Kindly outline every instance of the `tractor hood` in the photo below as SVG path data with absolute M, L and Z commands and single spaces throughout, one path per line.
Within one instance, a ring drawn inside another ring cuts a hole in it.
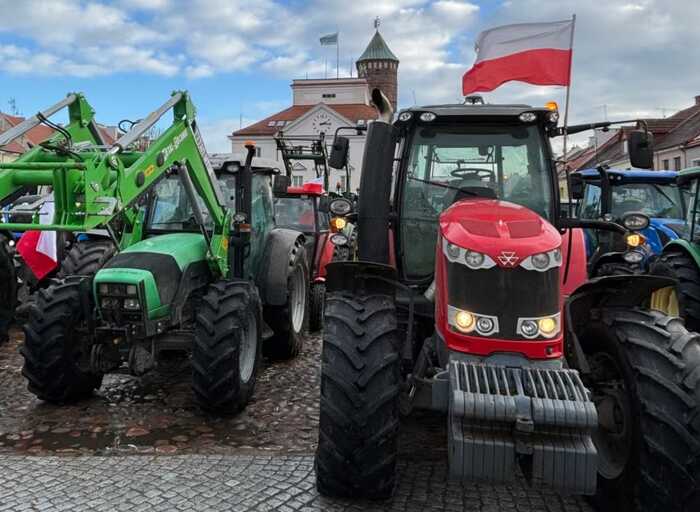
M 144 296 L 139 298 L 145 302 L 145 307 L 150 319 L 167 313 L 176 293 L 184 272 L 192 265 L 206 265 L 207 247 L 203 235 L 192 233 L 177 233 L 157 236 L 143 240 L 122 251 L 108 262 L 96 275 L 94 281 L 95 290 L 99 295 L 99 284 L 109 284 L 136 285 Z
M 535 212 L 525 207 L 508 202 L 492 199 L 466 199 L 457 202 L 444 211 L 440 217 L 441 234 L 446 241 L 463 248 L 486 254 L 501 267 L 513 268 L 530 255 L 558 249 L 561 245 L 561 236 L 552 225 Z

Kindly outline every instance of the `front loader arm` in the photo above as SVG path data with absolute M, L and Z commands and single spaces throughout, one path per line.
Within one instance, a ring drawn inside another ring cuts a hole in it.
M 12 195 L 17 188 L 27 185 L 47 185 L 53 188 L 54 212 L 52 222 L 41 223 L 39 208 L 34 212 L 31 223 L 9 223 L 0 218 L 0 229 L 17 231 L 32 230 L 48 230 L 84 232 L 107 224 L 120 214 L 124 214 L 126 224 L 120 245 L 124 247 L 139 239 L 143 217 L 136 208 L 138 200 L 146 194 L 160 178 L 177 170 L 181 176 L 186 175 L 183 183 L 186 189 L 193 189 L 202 199 L 213 225 L 211 236 L 203 229 L 210 250 L 209 259 L 213 270 L 226 276 L 228 270 L 227 255 L 230 218 L 232 214 L 225 209 L 222 195 L 194 119 L 195 108 L 186 92 L 175 92 L 165 104 L 134 126 L 108 149 L 96 148 L 86 151 L 41 150 L 15 162 L 0 165 L 0 201 Z M 88 138 L 87 133 L 90 129 L 92 111 L 87 104 L 69 96 L 70 102 L 65 101 L 51 108 L 77 105 L 70 113 L 72 121 L 74 116 L 76 137 Z M 174 117 L 172 125 L 143 152 L 130 151 L 129 147 L 138 140 L 170 109 Z M 198 210 L 196 198 L 191 196 L 194 210 Z

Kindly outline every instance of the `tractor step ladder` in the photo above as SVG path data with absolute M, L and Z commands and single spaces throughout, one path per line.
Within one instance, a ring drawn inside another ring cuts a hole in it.
M 462 480 L 478 480 L 492 482 L 503 482 L 512 480 L 518 464 L 530 484 L 535 487 L 552 487 L 562 491 L 577 494 L 594 494 L 596 486 L 597 454 L 590 433 L 598 426 L 596 408 L 576 370 L 561 369 L 515 368 L 485 364 L 452 361 L 449 366 L 449 464 L 451 476 Z

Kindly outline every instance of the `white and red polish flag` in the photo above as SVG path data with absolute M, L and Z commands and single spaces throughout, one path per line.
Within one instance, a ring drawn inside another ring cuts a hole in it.
M 57 247 L 57 235 L 55 231 L 27 231 L 20 238 L 17 244 L 17 250 L 20 255 L 26 264 L 32 271 L 38 280 L 42 279 L 56 268 L 58 264 Z M 39 212 L 40 218 L 40 224 L 49 224 L 53 223 L 54 207 L 53 199 L 51 196 L 42 206 Z
M 513 24 L 493 28 L 480 33 L 475 46 L 477 57 L 474 66 L 463 75 L 463 94 L 468 95 L 477 92 L 492 91 L 507 81 L 520 81 L 538 85 L 570 85 L 574 19 L 555 22 Z

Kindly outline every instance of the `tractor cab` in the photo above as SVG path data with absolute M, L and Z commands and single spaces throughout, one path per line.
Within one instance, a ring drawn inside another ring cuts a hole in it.
M 618 233 L 585 229 L 589 276 L 593 277 L 603 275 L 627 274 L 645 271 L 669 241 L 683 235 L 686 229 L 684 220 L 685 200 L 682 190 L 676 183 L 678 173 L 674 171 L 657 171 L 638 169 L 629 170 L 609 169 L 602 166 L 596 169 L 587 169 L 571 174 L 571 181 L 580 183 L 575 199 L 578 199 L 577 214 L 578 218 L 593 220 L 606 218 L 622 224 L 627 215 L 640 213 L 650 218 L 649 225 L 638 231 L 641 236 L 628 239 Z M 603 179 L 607 186 L 602 186 Z
M 455 214 L 440 218 L 444 211 L 453 206 L 465 215 L 463 228 L 477 236 L 488 237 L 496 233 L 497 225 L 478 212 L 494 211 L 506 203 L 518 206 L 520 211 L 528 210 L 549 223 L 558 216 L 558 191 L 546 131 L 558 114 L 554 111 L 523 106 L 442 105 L 405 110 L 399 113 L 396 125 L 400 133 L 402 151 L 397 183 L 395 205 L 400 220 L 395 233 L 400 273 L 408 280 L 431 282 L 434 269 L 438 233 Z M 472 209 L 466 205 L 475 201 L 482 207 Z
M 324 494 L 349 497 L 385 498 L 394 490 L 400 415 L 422 407 L 447 413 L 447 447 L 450 477 L 463 481 L 512 482 L 518 466 L 530 485 L 552 487 L 568 493 L 597 495 L 605 504 L 620 502 L 620 480 L 641 481 L 634 455 L 644 450 L 637 443 L 645 436 L 657 436 L 660 425 L 648 427 L 630 414 L 654 393 L 637 385 L 633 376 L 620 370 L 634 364 L 644 373 L 661 371 L 655 358 L 687 333 L 680 322 L 647 309 L 651 293 L 673 281 L 645 276 L 587 279 L 583 227 L 627 233 L 649 219 L 641 213 L 627 220 L 628 227 L 608 220 L 571 219 L 561 216 L 557 173 L 549 139 L 561 134 L 556 106 L 490 105 L 474 101 L 469 104 L 416 107 L 399 112 L 395 120 L 387 97 L 375 88 L 371 97 L 380 117 L 368 127 L 358 203 L 358 248 L 356 260 L 329 264 L 323 348 L 319 440 L 316 456 L 317 488 Z M 631 131 L 628 141 L 631 161 L 651 159 L 650 135 Z M 568 127 L 569 134 L 600 126 L 595 124 Z M 687 416 L 680 414 L 673 419 L 688 426 Z M 633 350 L 646 351 L 641 363 Z

